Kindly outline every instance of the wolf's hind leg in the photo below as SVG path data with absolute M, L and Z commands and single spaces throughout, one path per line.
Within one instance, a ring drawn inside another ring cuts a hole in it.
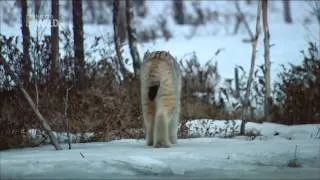
M 147 117 L 146 124 L 146 141 L 148 146 L 152 146 L 153 144 L 154 129 L 155 123 L 155 110 L 154 103 L 150 103 L 148 106 L 146 114 L 146 119 Z
M 171 146 L 171 144 L 168 137 L 169 133 L 168 117 L 167 113 L 160 111 L 161 112 L 157 112 L 155 124 L 154 134 L 154 138 L 153 147 L 158 148 L 167 148 Z
M 169 139 L 172 144 L 177 144 L 177 133 L 178 123 L 176 119 L 172 119 L 169 124 Z

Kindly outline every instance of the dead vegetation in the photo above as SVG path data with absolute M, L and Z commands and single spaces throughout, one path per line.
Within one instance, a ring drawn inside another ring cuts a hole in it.
M 280 74 L 279 72 L 280 81 L 275 84 L 274 91 L 274 98 L 272 102 L 272 110 L 274 119 L 279 119 L 280 123 L 291 124 L 320 123 L 320 102 L 317 100 L 320 99 L 320 57 L 319 44 L 310 42 L 307 52 L 302 51 L 304 58 L 302 63 L 294 65 L 295 64 L 284 65 L 282 66 L 283 70 Z
M 30 77 L 33 81 L 25 82 L 25 87 L 28 92 L 43 116 L 47 119 L 53 131 L 58 132 L 69 132 L 74 134 L 78 133 L 82 134 L 86 132 L 94 132 L 96 135 L 89 140 L 94 141 L 106 141 L 118 138 L 144 138 L 143 131 L 130 131 L 133 129 L 143 129 L 143 124 L 140 103 L 140 95 L 139 82 L 134 75 L 127 70 L 124 77 L 115 57 L 109 55 L 97 62 L 88 63 L 85 67 L 86 77 L 88 80 L 87 87 L 83 89 L 78 88 L 75 84 L 73 69 L 73 65 L 74 57 L 69 54 L 60 57 L 60 79 L 54 82 L 50 81 L 50 59 L 47 58 L 49 51 L 45 51 L 46 47 L 50 47 L 50 41 L 43 40 L 38 51 L 42 53 L 40 58 L 31 58 L 32 62 L 37 61 L 38 66 L 35 66 L 33 71 L 41 72 Z M 28 105 L 22 94 L 15 85 L 12 80 L 10 75 L 5 73 L 2 68 L 3 75 L 0 81 L 1 114 L 0 118 L 1 128 L 1 149 L 8 148 L 34 145 L 28 137 L 27 133 L 29 129 L 43 129 L 32 110 Z M 191 119 L 204 117 L 211 118 L 231 118 L 228 114 L 224 113 L 223 108 L 209 102 L 209 98 L 202 99 L 194 95 L 197 92 L 203 92 L 207 93 L 208 97 L 214 92 L 214 88 L 209 82 L 211 76 L 219 77 L 215 65 L 208 63 L 205 69 L 200 67 L 196 56 L 180 62 L 184 75 L 183 79 L 182 116 L 181 116 L 183 123 Z M 5 61 L 9 64 L 10 68 L 15 74 L 19 74 L 20 70 L 20 59 L 22 52 L 17 48 L 18 44 L 18 39 L 13 37 L 8 37 L 1 36 L 2 53 Z M 67 89 L 68 91 L 68 106 L 67 111 L 65 102 Z M 36 46 L 36 41 L 31 40 L 31 46 Z M 68 121 L 68 126 L 65 125 L 66 114 Z M 72 45 L 65 44 L 64 47 L 71 47 Z M 69 33 L 63 32 L 64 36 Z

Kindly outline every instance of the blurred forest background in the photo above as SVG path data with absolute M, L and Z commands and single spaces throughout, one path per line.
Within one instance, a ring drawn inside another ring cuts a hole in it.
M 156 7 L 148 7 L 145 0 L 71 0 L 67 1 L 17 0 L 13 1 L 1 1 L 0 66 L 0 149 L 25 146 L 37 146 L 49 139 L 54 142 L 52 131 L 82 134 L 77 142 L 104 141 L 120 138 L 144 138 L 144 133 L 140 102 L 139 70 L 143 55 L 137 51 L 140 43 L 152 42 L 159 38 L 170 40 L 174 36 L 168 27 L 173 24 L 177 26 L 187 25 L 196 31 L 197 27 L 222 19 L 233 23 L 232 33 L 237 34 L 240 30 L 240 26 L 248 24 L 249 19 L 256 21 L 256 12 L 249 13 L 241 9 L 238 1 L 231 2 L 239 9 L 236 13 L 232 13 L 202 8 L 199 1 L 184 1 L 180 0 L 170 1 L 173 14 L 168 23 L 168 17 L 159 16 L 149 28 L 139 28 L 140 25 Z M 305 124 L 320 123 L 320 66 L 319 43 L 317 38 L 309 42 L 309 47 L 299 65 L 285 65 L 279 76 L 280 80 L 273 84 L 266 81 L 266 69 L 264 65 L 258 66 L 253 72 L 251 81 L 248 75 L 249 70 L 238 66 L 234 70 L 234 79 L 227 80 L 231 85 L 225 88 L 215 88 L 215 83 L 220 78 L 217 64 L 208 62 L 205 66 L 201 66 L 196 56 L 183 60 L 178 59 L 183 75 L 181 125 L 178 136 L 184 139 L 187 130 L 184 124 L 189 120 L 205 118 L 212 119 L 241 119 L 258 122 L 269 121 L 286 124 Z M 96 26 L 109 25 L 110 36 L 105 32 L 106 37 L 96 36 L 89 45 L 84 43 L 84 25 Z M 30 34 L 30 28 L 35 28 L 31 23 L 40 18 L 48 19 L 50 28 L 50 35 L 42 35 L 41 29 L 36 29 L 37 35 Z M 283 0 L 283 23 L 293 23 L 292 13 L 289 0 Z M 313 14 L 320 25 L 320 5 L 318 1 L 309 4 L 313 9 Z M 35 129 L 43 137 L 41 141 L 32 141 L 28 136 L 28 129 Z M 21 35 L 17 36 L 6 35 L 4 24 L 15 28 Z M 246 0 L 241 2 L 242 7 L 259 5 L 260 1 Z M 123 58 L 123 44 L 129 45 L 131 58 Z M 246 43 L 254 43 L 255 34 L 247 27 L 250 37 Z M 226 105 L 231 98 L 238 100 L 226 109 Z M 267 106 L 267 111 L 257 111 L 259 105 Z M 64 29 L 58 24 L 70 24 L 70 29 Z M 84 138 L 87 132 L 95 133 L 89 138 Z M 187 8 L 192 8 L 194 13 L 188 13 Z M 249 79 L 253 84 L 247 87 Z M 272 8 L 272 0 L 267 7 Z M 212 53 L 219 55 L 219 51 Z M 311 20 L 306 18 L 305 23 Z M 247 111 L 244 115 L 244 107 Z

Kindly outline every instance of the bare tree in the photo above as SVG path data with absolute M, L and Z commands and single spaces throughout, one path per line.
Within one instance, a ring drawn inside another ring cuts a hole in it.
M 84 42 L 83 33 L 83 29 L 82 8 L 82 0 L 72 0 L 73 23 L 74 43 L 75 64 L 75 68 L 76 84 L 80 89 L 84 89 L 85 87 L 85 69 L 84 50 L 84 46 L 83 42 Z
M 250 40 L 245 40 L 245 42 L 249 41 L 250 42 L 254 41 L 255 36 L 254 35 L 250 28 L 250 27 L 246 19 L 244 14 L 241 10 L 239 3 L 239 1 L 235 1 L 235 6 L 238 13 L 236 17 L 237 17 L 237 22 L 235 27 L 234 34 L 236 34 L 238 30 L 241 23 L 243 23 L 249 34 L 250 38 Z
M 28 18 L 28 5 L 27 0 L 21 0 L 21 19 L 22 27 L 21 27 L 23 39 L 23 58 L 22 67 L 23 67 L 21 75 L 23 80 L 23 83 L 28 83 L 30 75 L 31 69 L 31 61 L 29 52 L 30 42 L 30 34 Z
M 67 138 L 69 149 L 71 149 L 71 141 L 69 129 L 68 111 L 68 104 L 69 92 L 72 88 L 71 86 L 69 89 L 68 87 L 66 91 L 65 104 L 64 118 L 65 122 L 64 120 L 65 124 L 67 133 Z
M 293 22 L 292 19 L 291 13 L 290 0 L 282 0 L 283 4 L 284 19 L 286 23 L 291 23 Z
M 126 5 L 126 1 L 124 0 L 117 0 L 119 1 L 118 5 L 118 9 L 117 16 L 119 21 L 117 25 L 118 27 L 118 36 L 119 38 L 121 43 L 123 43 L 127 38 L 126 20 L 126 11 L 125 13 Z
M 201 7 L 200 6 L 200 1 L 194 1 L 193 0 L 192 5 L 197 14 L 197 19 L 195 23 L 196 25 L 200 24 L 204 24 L 205 22 L 205 16 Z
M 310 2 L 310 5 L 312 9 L 312 16 L 313 14 L 316 18 L 318 23 L 319 30 L 318 35 L 319 41 L 320 39 L 320 2 L 318 1 L 314 1 L 316 2 Z M 319 47 L 320 49 L 320 46 L 318 43 Z
M 41 5 L 41 0 L 34 0 L 34 10 L 35 16 L 39 16 L 40 9 Z
M 173 3 L 174 18 L 177 24 L 181 24 L 179 25 L 185 24 L 185 18 L 184 9 L 184 5 L 182 0 L 174 0 Z
M 137 16 L 141 17 L 145 17 L 146 13 L 147 13 L 147 9 L 145 1 L 147 0 L 133 0 L 134 6 L 137 13 Z
M 127 25 L 128 39 L 129 43 L 130 51 L 132 57 L 134 73 L 137 78 L 140 73 L 140 65 L 141 63 L 139 53 L 137 48 L 136 31 L 132 23 L 133 16 L 132 7 L 132 1 L 130 0 L 126 0 L 126 13 Z
M 247 5 L 252 4 L 252 0 L 246 0 L 246 3 L 249 4 Z
M 58 74 L 59 60 L 59 18 L 59 0 L 51 0 L 51 8 L 52 12 L 51 23 L 51 76 L 53 80 L 55 80 Z
M 257 7 L 256 27 L 256 31 L 254 37 L 253 34 L 251 31 L 249 31 L 250 37 L 252 41 L 252 45 L 251 64 L 247 82 L 245 95 L 243 100 L 242 101 L 242 122 L 240 128 L 240 134 L 243 135 L 245 134 L 245 125 L 247 120 L 247 116 L 249 113 L 249 104 L 250 106 L 249 98 L 251 90 L 251 86 L 253 79 L 253 75 L 255 64 L 256 58 L 256 54 L 257 44 L 260 32 L 260 28 L 261 10 L 261 4 L 259 0 Z M 241 8 L 237 9 L 240 10 L 240 9 Z
M 58 150 L 62 150 L 62 148 L 59 144 L 51 129 L 51 128 L 48 122 L 42 115 L 34 102 L 27 91 L 25 89 L 23 86 L 23 85 L 19 80 L 17 76 L 11 71 L 10 67 L 5 61 L 1 54 L 0 55 L 0 65 L 3 65 L 5 72 L 13 79 L 14 83 L 16 83 L 32 109 L 41 123 L 43 127 L 50 139 L 50 141 L 57 151 Z
M 240 98 L 240 93 L 239 78 L 238 67 L 235 67 L 234 71 L 235 79 L 235 96 L 236 98 Z
M 262 12 L 263 20 L 264 40 L 264 57 L 265 63 L 264 61 L 265 67 L 264 71 L 265 85 L 265 100 L 264 104 L 265 108 L 264 107 L 265 115 L 265 119 L 266 121 L 270 121 L 269 108 L 271 100 L 270 93 L 271 95 L 270 74 L 270 65 L 271 67 L 270 58 L 270 41 L 269 43 L 270 36 L 268 22 L 268 0 L 264 0 L 263 2 L 262 0 Z
M 96 10 L 94 6 L 95 1 L 89 0 L 84 1 L 86 2 L 89 12 L 90 10 L 91 15 L 91 19 L 92 23 L 96 21 Z
M 320 25 L 320 2 L 318 1 L 311 3 L 312 13 L 316 18 L 318 22 L 318 25 Z
M 120 68 L 120 70 L 123 76 L 126 76 L 126 70 L 123 59 L 121 49 L 121 45 L 119 35 L 119 26 L 118 26 L 120 22 L 119 11 L 119 1 L 117 0 L 113 0 L 113 21 L 114 37 L 115 49 L 117 58 Z

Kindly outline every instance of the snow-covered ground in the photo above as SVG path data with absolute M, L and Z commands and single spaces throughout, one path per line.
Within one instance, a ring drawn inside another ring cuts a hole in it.
M 68 178 L 77 179 L 98 178 L 102 179 L 119 177 L 127 179 L 134 178 L 146 178 L 151 175 L 159 178 L 170 177 L 199 177 L 219 179 L 224 178 L 257 178 L 294 178 L 298 179 L 305 178 L 320 178 L 320 138 L 319 125 L 310 125 L 288 126 L 270 123 L 259 124 L 255 123 L 249 123 L 246 130 L 257 129 L 262 135 L 254 139 L 238 136 L 231 138 L 206 137 L 186 139 L 179 139 L 178 144 L 171 147 L 157 149 L 146 146 L 144 140 L 128 139 L 97 143 L 89 143 L 73 144 L 71 150 L 67 150 L 67 145 L 63 144 L 64 150 L 56 152 L 51 145 L 33 148 L 15 149 L 0 151 L 1 178 L 27 179 L 40 178 Z M 226 128 L 226 121 L 222 120 L 216 121 L 208 120 L 197 120 L 189 122 L 200 129 L 204 121 L 219 128 Z M 294 168 L 287 167 L 288 161 L 295 159 L 302 167 Z M 236 125 L 240 122 L 236 120 Z

